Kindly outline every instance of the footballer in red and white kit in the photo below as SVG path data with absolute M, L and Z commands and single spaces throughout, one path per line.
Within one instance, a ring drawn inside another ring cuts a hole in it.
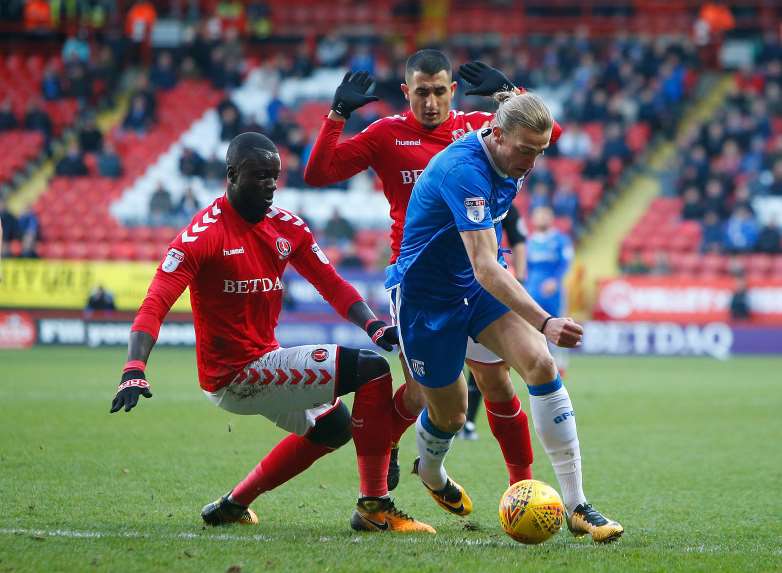
M 457 84 L 453 81 L 450 61 L 442 51 L 427 49 L 415 53 L 406 62 L 405 83 L 400 86 L 411 108 L 402 114 L 379 119 L 357 135 L 340 142 L 346 119 L 356 109 L 379 98 L 368 94 L 373 79 L 365 72 L 347 74 L 335 94 L 331 112 L 324 121 L 304 173 L 305 181 L 312 186 L 325 186 L 348 178 L 370 167 L 379 175 L 390 206 L 392 265 L 399 254 L 408 203 L 414 184 L 433 156 L 470 131 L 481 128 L 492 120 L 493 115 L 485 112 L 466 113 L 450 109 Z M 491 428 L 502 449 L 511 483 L 531 478 L 533 455 L 526 415 L 516 399 L 508 399 L 503 390 L 509 371 L 501 359 L 471 338 L 468 342 L 467 361 L 484 396 Z M 398 462 L 398 442 L 407 427 L 413 424 L 424 406 L 423 394 L 402 361 L 406 381 L 394 395 L 393 429 L 392 438 L 394 444 L 388 478 L 390 490 L 397 485 L 400 472 Z M 503 91 L 519 90 L 499 71 L 479 62 L 472 62 L 461 67 L 459 73 L 474 87 L 466 94 L 489 95 Z M 555 122 L 551 138 L 554 143 L 562 129 Z M 391 315 L 395 318 L 394 297 L 391 292 Z
M 369 531 L 431 532 L 435 530 L 398 510 L 389 496 L 386 481 L 391 439 L 392 382 L 388 362 L 375 352 L 332 345 L 311 345 L 282 349 L 273 334 L 282 308 L 283 271 L 289 263 L 312 284 L 339 314 L 365 329 L 373 342 L 389 351 L 398 341 L 396 329 L 377 319 L 356 290 L 336 273 L 302 219 L 271 204 L 281 168 L 279 154 L 272 141 L 258 133 L 243 133 L 232 140 L 227 151 L 228 183 L 226 194 L 198 213 L 173 241 L 152 282 L 131 329 L 128 360 L 110 412 L 135 408 L 140 396 L 152 397 L 144 370 L 164 317 L 188 286 L 195 325 L 199 384 L 210 401 L 233 414 L 262 415 L 290 433 L 231 492 L 203 508 L 201 516 L 207 524 L 241 523 L 258 524 L 257 515 L 248 507 L 260 494 L 282 484 L 353 438 L 357 454 L 361 494 L 350 521 L 353 529 Z M 339 399 L 350 392 L 355 394 L 352 413 Z

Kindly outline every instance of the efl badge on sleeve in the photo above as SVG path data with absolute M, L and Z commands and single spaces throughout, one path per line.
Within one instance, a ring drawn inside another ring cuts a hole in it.
M 290 254 L 292 248 L 290 242 L 284 238 L 280 237 L 276 239 L 276 248 L 280 254 L 280 258 L 283 259 L 287 258 Z
M 471 197 L 465 199 L 464 202 L 468 219 L 476 223 L 479 223 L 483 221 L 485 217 L 485 199 L 481 197 Z
M 171 273 L 175 271 L 184 259 L 184 252 L 177 249 L 171 248 L 168 252 L 165 259 L 162 264 L 161 267 L 162 270 L 167 273 Z
M 314 253 L 323 264 L 329 264 L 329 260 L 324 252 L 320 248 L 317 243 L 313 243 L 311 247 L 312 252 Z

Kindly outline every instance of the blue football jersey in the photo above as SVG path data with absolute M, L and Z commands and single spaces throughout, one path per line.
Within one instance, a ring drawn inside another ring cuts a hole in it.
M 481 288 L 475 279 L 471 264 L 459 232 L 494 228 L 499 246 L 501 235 L 501 220 L 505 216 L 521 182 L 502 173 L 493 162 L 483 138 L 489 131 L 472 132 L 440 152 L 432 159 L 415 184 L 407 210 L 401 249 L 396 264 L 388 267 L 386 287 L 401 285 L 403 297 L 412 301 L 422 300 L 428 303 L 448 305 L 461 302 Z
M 555 229 L 551 229 L 545 233 L 535 232 L 529 236 L 526 244 L 527 248 L 527 279 L 525 285 L 531 296 L 549 312 L 553 314 L 560 314 L 562 291 L 562 282 L 573 258 L 573 247 L 571 241 L 567 235 Z M 556 292 L 548 294 L 542 292 L 542 284 L 549 279 L 555 279 L 557 284 Z

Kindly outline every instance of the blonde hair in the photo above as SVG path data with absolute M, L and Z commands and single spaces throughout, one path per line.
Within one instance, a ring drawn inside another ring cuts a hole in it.
M 553 127 L 553 118 L 549 109 L 540 97 L 534 94 L 527 92 L 518 95 L 509 91 L 502 91 L 494 94 L 493 98 L 500 104 L 495 114 L 496 124 L 505 132 L 511 131 L 520 126 L 525 127 L 535 132 L 543 133 Z

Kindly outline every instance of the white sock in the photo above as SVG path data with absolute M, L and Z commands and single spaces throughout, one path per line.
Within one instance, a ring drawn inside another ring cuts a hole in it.
M 551 462 L 559 483 L 566 510 L 570 513 L 580 504 L 586 502 L 582 485 L 581 458 L 574 411 L 567 391 L 559 377 L 547 385 L 527 387 L 530 391 L 530 408 L 536 432 Z
M 428 416 L 428 411 L 425 407 L 416 420 L 416 441 L 420 458 L 418 469 L 420 478 L 429 487 L 434 490 L 439 490 L 445 487 L 448 478 L 443 463 L 453 441 L 454 435 L 440 430 L 433 425 Z

